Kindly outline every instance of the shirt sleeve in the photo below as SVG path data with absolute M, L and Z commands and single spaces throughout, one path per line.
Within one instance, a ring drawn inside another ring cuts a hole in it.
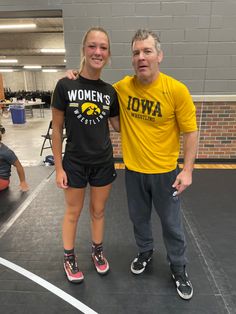
M 53 93 L 51 105 L 55 108 L 60 110 L 65 111 L 66 105 L 65 91 L 64 90 L 63 81 L 61 80 L 60 79 L 57 83 Z
M 176 106 L 175 110 L 176 116 L 177 121 L 181 132 L 192 132 L 197 130 L 196 111 L 196 109 L 191 96 L 188 89 L 184 84 L 180 83 L 178 87 L 175 92 Z
M 18 159 L 16 155 L 11 149 L 7 148 L 5 154 L 4 159 L 5 157 L 5 159 L 9 164 L 13 165 L 16 161 Z

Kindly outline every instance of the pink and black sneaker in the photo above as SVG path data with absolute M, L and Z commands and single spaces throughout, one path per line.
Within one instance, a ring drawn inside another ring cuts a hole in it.
M 92 255 L 92 259 L 97 272 L 100 274 L 104 275 L 105 274 L 109 271 L 109 264 L 107 260 L 103 254 L 102 247 L 103 246 L 98 246 L 100 247 L 93 248 Z
M 64 257 L 64 269 L 66 274 L 69 281 L 75 283 L 79 283 L 83 281 L 84 280 L 84 276 L 82 272 L 80 271 L 78 267 L 77 260 L 76 256 L 73 254 L 65 254 Z

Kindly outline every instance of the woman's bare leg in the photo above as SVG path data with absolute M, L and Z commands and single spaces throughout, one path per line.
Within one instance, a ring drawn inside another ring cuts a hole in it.
M 91 231 L 92 239 L 93 243 L 99 244 L 102 243 L 103 239 L 104 229 L 104 215 L 106 202 L 108 198 L 111 188 L 111 184 L 101 187 L 91 187 L 90 198 L 90 204 L 91 226 Z
M 75 245 L 75 240 L 77 228 L 78 219 L 79 219 L 83 206 L 85 193 L 85 188 L 74 188 L 68 187 L 70 188 L 66 189 L 65 190 L 66 210 L 64 216 L 62 230 L 62 235 L 64 247 L 64 249 L 69 250 L 73 249 Z
M 107 260 L 103 254 L 103 245 L 102 245 L 104 230 L 104 217 L 105 205 L 108 198 L 111 187 L 111 184 L 103 187 L 91 187 L 90 209 L 91 221 L 92 247 L 92 258 L 96 269 L 99 274 L 106 274 L 109 269 L 109 264 Z

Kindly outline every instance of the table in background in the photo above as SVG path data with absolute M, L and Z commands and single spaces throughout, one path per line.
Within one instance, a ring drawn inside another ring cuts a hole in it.
M 40 112 L 40 117 L 43 118 L 44 118 L 44 106 L 45 102 L 31 101 L 27 101 L 29 102 L 19 103 L 17 104 L 21 104 L 25 106 L 26 112 L 28 109 L 31 115 L 32 118 L 33 116 L 33 107 L 38 106 L 39 106 Z

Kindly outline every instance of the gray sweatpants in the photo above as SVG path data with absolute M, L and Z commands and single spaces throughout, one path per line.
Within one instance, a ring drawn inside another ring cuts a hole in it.
M 183 228 L 180 205 L 180 201 L 178 196 L 173 197 L 172 193 L 176 190 L 172 186 L 179 171 L 178 168 L 170 172 L 161 174 L 145 174 L 132 171 L 126 169 L 125 176 L 129 212 L 130 218 L 133 224 L 135 240 L 140 252 L 144 252 L 153 249 L 153 241 L 151 219 L 152 204 L 160 218 L 162 229 L 163 238 L 167 253 L 167 258 L 173 268 L 182 268 L 187 262 L 185 253 L 186 251 L 186 242 Z

